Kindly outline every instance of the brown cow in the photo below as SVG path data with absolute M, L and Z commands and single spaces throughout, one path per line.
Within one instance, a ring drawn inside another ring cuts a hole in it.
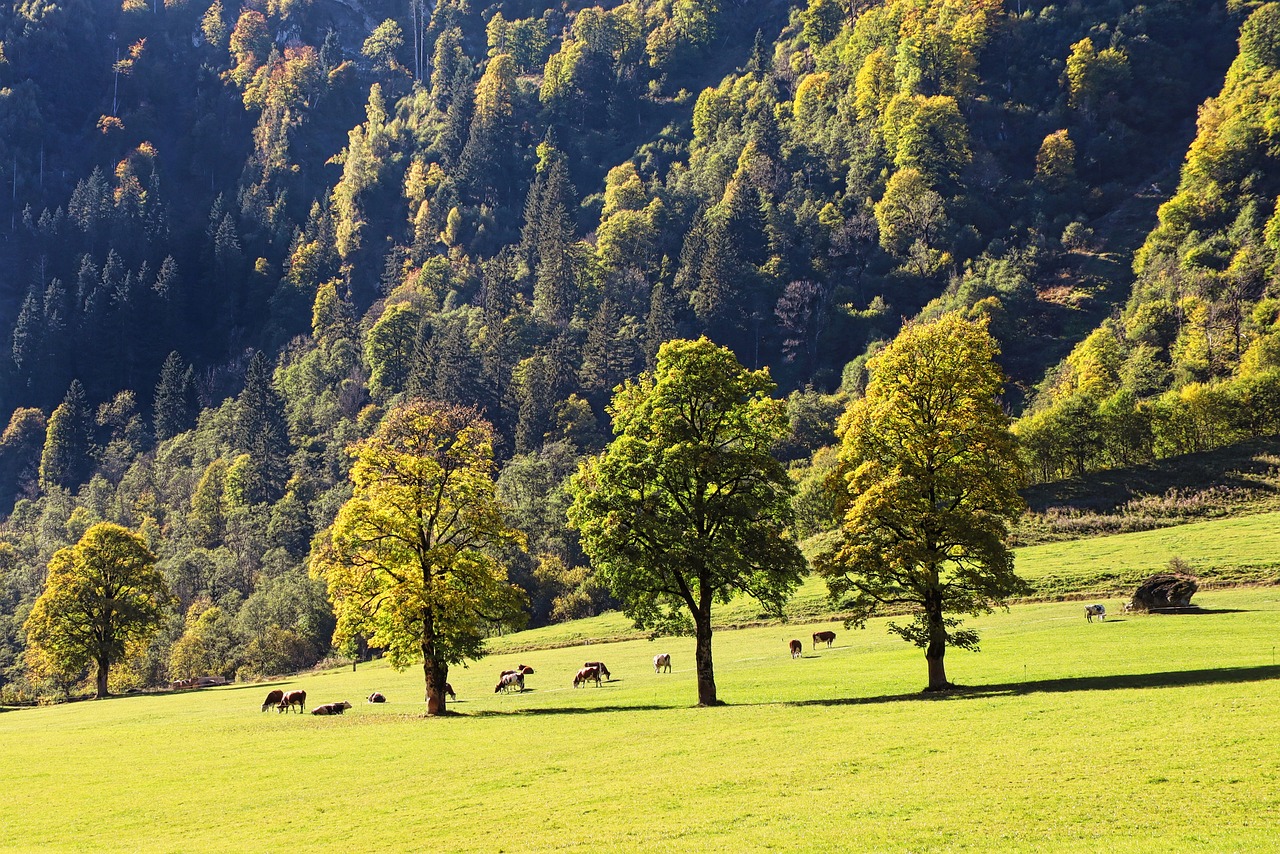
M 368 696 L 367 701 L 370 703 L 386 703 L 387 701 L 386 697 L 379 692 L 373 692 Z
M 597 686 L 600 687 L 601 683 L 599 670 L 595 667 L 587 666 L 578 671 L 573 680 L 573 687 L 577 688 L 589 681 L 594 680 Z
M 283 712 L 289 710 L 292 706 L 297 705 L 299 713 L 305 712 L 305 704 L 306 694 L 305 690 L 295 690 L 284 693 L 278 705 L 278 711 Z
M 450 684 L 446 682 L 442 692 L 452 700 L 456 700 L 456 694 Z M 424 696 L 424 702 L 430 702 L 430 697 L 429 693 Z
M 813 645 L 815 649 L 818 642 L 825 642 L 828 648 L 830 648 L 836 636 L 835 632 L 829 631 L 821 631 L 813 633 Z
M 611 680 L 611 674 L 610 672 L 603 662 L 585 662 L 583 667 L 593 667 L 607 680 Z
M 270 691 L 262 705 L 261 710 L 264 713 L 269 707 L 278 705 L 283 698 L 283 691 L 279 689 Z
M 790 653 L 793 659 L 802 657 L 802 643 L 798 639 L 794 639 L 789 642 Z
M 345 710 L 352 708 L 351 704 L 347 701 L 341 701 L 343 702 L 324 704 L 313 709 L 312 714 L 321 716 L 334 715 L 340 715 L 344 714 Z

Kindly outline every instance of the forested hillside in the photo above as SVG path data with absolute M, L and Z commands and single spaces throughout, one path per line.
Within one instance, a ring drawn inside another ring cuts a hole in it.
M 1204 0 L 1047 4 L 982 0 L 815 1 L 790 6 L 770 0 L 636 0 L 610 5 L 397 0 L 18 0 L 0 9 L 0 292 L 12 348 L 0 366 L 0 510 L 0 680 L 15 697 L 64 687 L 22 675 L 22 627 L 52 554 L 104 519 L 143 532 L 181 606 L 126 683 L 206 673 L 261 675 L 309 666 L 328 652 L 334 620 L 322 586 L 306 573 L 311 542 L 350 494 L 348 445 L 372 434 L 387 409 L 410 396 L 477 406 L 496 428 L 500 491 L 530 548 L 508 558 L 539 622 L 591 613 L 608 604 L 565 521 L 565 479 L 609 434 L 604 409 L 614 385 L 650 366 L 663 340 L 706 333 L 749 367 L 768 366 L 788 399 L 793 434 L 775 451 L 798 465 L 802 528 L 829 524 L 818 488 L 836 414 L 864 387 L 866 359 L 910 317 L 957 310 L 988 317 L 1013 383 L 1006 399 L 1041 478 L 1200 447 L 1157 438 L 1116 447 L 1103 423 L 1249 382 L 1280 365 L 1272 270 L 1279 241 L 1270 100 L 1280 55 L 1280 10 Z M 1224 436 L 1275 431 L 1279 414 L 1262 416 Z

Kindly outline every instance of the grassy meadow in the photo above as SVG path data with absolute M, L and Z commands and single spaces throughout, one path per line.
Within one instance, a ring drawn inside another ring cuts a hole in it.
M 1179 556 L 1188 561 L 1204 581 L 1251 581 L 1280 579 L 1280 511 L 1180 525 L 1173 527 L 1025 547 L 1015 550 L 1016 571 L 1042 595 L 1065 591 L 1130 589 L 1153 573 L 1164 569 L 1172 557 Z
M 1196 597 L 1204 614 L 1130 617 L 1086 624 L 1079 602 L 1026 604 L 973 621 L 983 632 L 983 652 L 948 654 L 948 676 L 968 688 L 939 699 L 920 695 L 926 671 L 921 652 L 886 633 L 883 620 L 853 632 L 838 626 L 834 648 L 810 649 L 811 623 L 718 632 L 714 645 L 722 708 L 696 709 L 691 639 L 640 640 L 496 654 L 450 674 L 459 697 L 447 719 L 424 719 L 421 671 L 393 672 L 382 662 L 282 682 L 79 703 L 0 713 L 0 757 L 6 784 L 0 803 L 0 850 L 244 851 L 249 849 L 538 851 L 841 850 L 1268 850 L 1280 835 L 1280 733 L 1280 587 L 1207 590 Z M 276 686 L 306 688 L 309 706 L 348 698 L 355 707 L 341 718 L 259 713 L 263 695 Z M 519 662 L 535 667 L 524 694 L 494 695 L 496 673 Z M 571 675 L 585 659 L 606 661 L 615 678 L 601 687 L 571 688 Z M 654 675 L 650 661 L 656 652 L 671 652 L 674 673 Z M 791 636 L 805 640 L 805 658 L 792 661 L 785 647 Z M 392 702 L 372 707 L 361 699 L 377 689 Z

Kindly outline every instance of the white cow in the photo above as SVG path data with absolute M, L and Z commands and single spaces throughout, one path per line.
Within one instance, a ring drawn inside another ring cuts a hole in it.
M 663 654 L 659 654 L 654 657 L 654 663 L 655 673 L 657 673 L 664 669 L 667 672 L 671 672 L 670 655 L 665 653 Z
M 1097 616 L 1101 621 L 1105 621 L 1106 610 L 1104 605 L 1100 604 L 1085 605 L 1086 620 L 1092 623 L 1093 617 Z

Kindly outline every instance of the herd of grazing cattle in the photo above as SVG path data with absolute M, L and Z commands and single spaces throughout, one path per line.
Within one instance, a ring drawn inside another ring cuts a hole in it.
M 274 706 L 280 712 L 288 712 L 295 706 L 300 714 L 305 712 L 306 691 L 300 690 L 284 691 L 277 689 L 269 692 L 261 707 L 262 712 Z M 525 692 L 525 677 L 536 673 L 533 667 L 521 664 L 514 669 L 501 671 L 494 693 Z M 573 677 L 572 684 L 573 688 L 584 687 L 589 681 L 600 687 L 603 681 L 612 681 L 612 674 L 602 661 L 588 661 Z M 348 701 L 319 705 L 312 710 L 313 715 L 340 715 L 352 707 Z M 824 630 L 812 633 L 813 650 L 822 642 L 830 649 L 836 637 L 834 631 Z M 653 656 L 654 673 L 671 672 L 671 656 L 667 652 Z M 1085 605 L 1086 619 L 1090 622 L 1096 617 L 1105 622 L 1106 610 L 1102 604 Z M 803 643 L 798 639 L 791 639 L 788 646 L 792 658 L 803 658 Z M 376 691 L 368 695 L 367 702 L 376 704 L 389 702 L 384 694 Z M 443 693 L 451 700 L 457 699 L 454 689 L 446 682 Z M 1126 603 L 1124 609 L 1127 614 L 1133 607 L 1132 603 Z M 196 687 L 184 685 L 180 687 Z

